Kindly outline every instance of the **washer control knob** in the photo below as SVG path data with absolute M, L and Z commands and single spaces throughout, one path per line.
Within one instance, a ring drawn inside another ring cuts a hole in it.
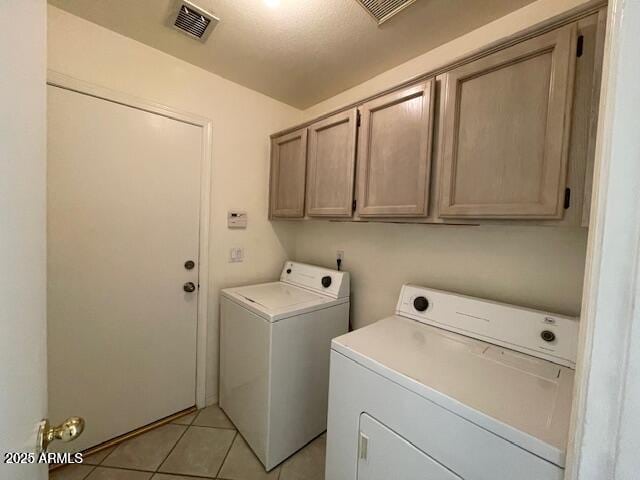
M 322 285 L 324 288 L 328 288 L 331 284 L 332 282 L 332 278 L 329 276 L 323 276 L 321 280 Z
M 555 333 L 549 330 L 543 330 L 540 335 L 542 339 L 546 342 L 553 342 L 556 338 L 556 337 Z
M 292 270 L 291 268 L 288 268 L 286 271 L 287 274 L 291 274 Z
M 422 312 L 426 310 L 428 308 L 429 304 L 427 298 L 423 296 L 419 296 L 414 299 L 413 304 L 414 308 L 418 311 Z

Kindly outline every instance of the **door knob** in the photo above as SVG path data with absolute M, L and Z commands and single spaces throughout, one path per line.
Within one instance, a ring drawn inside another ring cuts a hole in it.
M 70 417 L 60 425 L 55 427 L 51 426 L 47 418 L 41 423 L 38 435 L 38 447 L 40 452 L 46 452 L 49 445 L 53 440 L 60 440 L 67 442 L 74 440 L 83 432 L 85 425 L 84 419 L 80 417 Z
M 186 292 L 191 293 L 195 291 L 196 289 L 196 287 L 194 283 L 192 282 L 186 282 L 183 286 L 183 290 Z

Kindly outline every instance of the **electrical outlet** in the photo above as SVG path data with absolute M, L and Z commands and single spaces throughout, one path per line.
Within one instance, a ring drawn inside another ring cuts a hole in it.
M 241 247 L 235 247 L 230 249 L 229 254 L 229 263 L 236 263 L 243 262 L 244 256 L 244 249 Z
M 336 253 L 336 259 L 338 259 L 342 261 L 344 260 L 344 251 L 342 250 L 337 250 Z

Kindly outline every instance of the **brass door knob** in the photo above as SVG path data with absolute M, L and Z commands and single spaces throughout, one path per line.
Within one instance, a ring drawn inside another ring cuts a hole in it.
M 60 440 L 67 442 L 74 440 L 81 435 L 85 426 L 85 422 L 83 418 L 79 417 L 70 417 L 57 427 L 52 427 L 48 420 L 44 420 L 40 427 L 38 441 L 39 451 L 46 452 L 49 445 L 53 440 Z
M 183 285 L 183 290 L 188 293 L 191 293 L 195 291 L 196 289 L 196 287 L 194 283 L 192 282 L 188 282 Z

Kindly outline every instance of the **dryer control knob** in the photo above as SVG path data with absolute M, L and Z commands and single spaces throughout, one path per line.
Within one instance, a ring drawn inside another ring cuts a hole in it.
M 423 296 L 419 296 L 414 299 L 413 304 L 414 308 L 418 311 L 422 312 L 426 310 L 428 308 L 429 304 L 427 298 Z
M 332 278 L 329 276 L 323 276 L 321 280 L 322 285 L 324 288 L 328 288 L 331 284 L 332 282 Z
M 556 337 L 555 333 L 549 330 L 545 330 L 540 333 L 542 339 L 547 342 L 553 342 L 556 338 Z

